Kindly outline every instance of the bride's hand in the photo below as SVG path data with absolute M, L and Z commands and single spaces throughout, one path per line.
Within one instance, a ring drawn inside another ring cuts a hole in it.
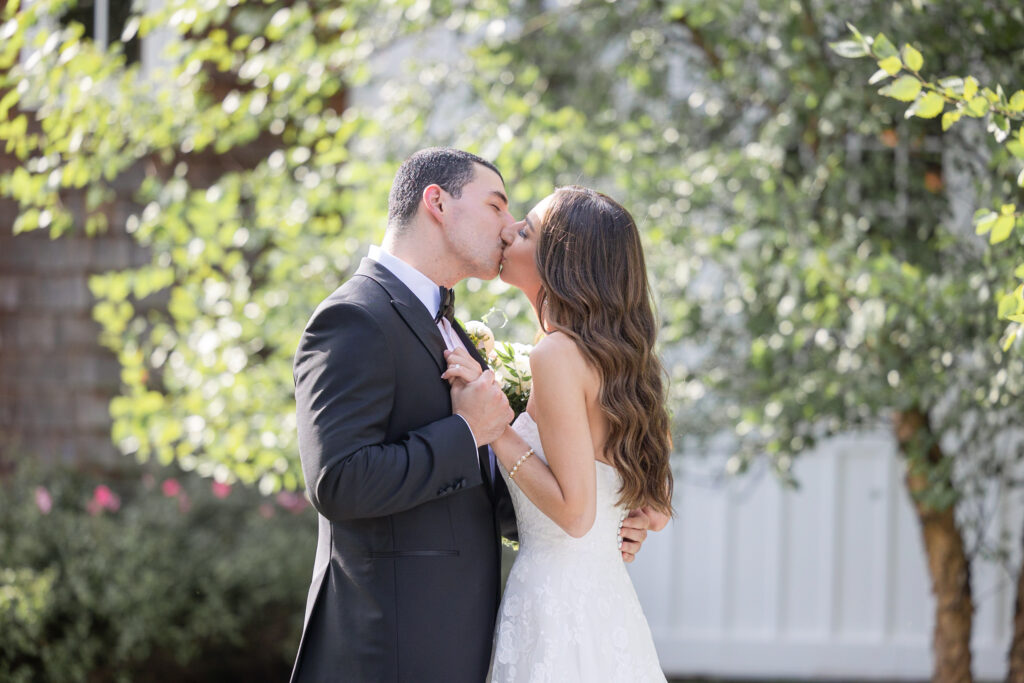
M 451 384 L 453 384 L 458 380 L 468 383 L 477 379 L 482 373 L 482 369 L 477 361 L 473 359 L 465 349 L 457 348 L 457 349 L 443 352 L 449 368 L 440 376 Z

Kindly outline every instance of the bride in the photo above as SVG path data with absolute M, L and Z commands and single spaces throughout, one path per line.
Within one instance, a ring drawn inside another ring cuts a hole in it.
M 618 550 L 618 531 L 630 508 L 645 508 L 655 531 L 665 526 L 671 514 L 670 434 L 661 366 L 653 350 L 657 330 L 638 231 L 630 213 L 603 193 L 576 186 L 559 189 L 539 203 L 522 221 L 505 228 L 501 278 L 524 292 L 533 305 L 544 334 L 530 356 L 533 386 L 526 410 L 492 446 L 513 499 L 521 545 L 500 606 L 490 678 L 495 683 L 557 681 L 664 681 L 648 626 Z M 443 377 L 453 382 L 474 380 L 480 371 L 465 350 L 447 354 L 449 366 Z

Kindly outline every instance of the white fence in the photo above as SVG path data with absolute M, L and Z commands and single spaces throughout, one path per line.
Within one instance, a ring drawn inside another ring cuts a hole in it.
M 919 527 L 903 483 L 903 470 L 889 438 L 879 435 L 836 439 L 819 453 L 801 459 L 795 472 L 802 485 L 798 491 L 784 490 L 772 476 L 736 480 L 719 487 L 700 483 L 701 476 L 677 477 L 676 500 L 677 518 L 660 534 L 652 534 L 630 570 L 656 640 L 662 664 L 668 676 L 694 676 L 835 679 L 928 679 L 931 671 L 931 634 L 934 606 Z M 976 610 L 973 639 L 974 671 L 978 680 L 1002 680 L 1012 625 L 1015 584 L 1004 567 L 978 559 L 971 568 Z M 1010 532 L 1015 546 L 1019 543 L 1024 504 L 1008 496 L 999 502 L 989 533 Z M 1019 566 L 1019 547 L 1010 565 Z

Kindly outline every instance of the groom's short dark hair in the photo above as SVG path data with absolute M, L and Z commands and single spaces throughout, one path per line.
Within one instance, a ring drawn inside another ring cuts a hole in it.
M 424 190 L 429 185 L 436 184 L 454 197 L 459 198 L 465 185 L 473 179 L 475 170 L 474 164 L 479 164 L 494 171 L 503 180 L 500 172 L 493 164 L 474 154 L 453 148 L 435 147 L 419 150 L 403 162 L 396 174 L 388 199 L 388 224 L 399 228 L 406 225 L 415 214 Z

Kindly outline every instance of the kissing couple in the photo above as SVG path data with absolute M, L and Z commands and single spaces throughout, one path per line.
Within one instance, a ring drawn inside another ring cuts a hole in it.
M 452 683 L 664 681 L 649 628 L 624 563 L 632 560 L 650 530 L 661 530 L 672 515 L 671 439 L 662 366 L 654 352 L 657 329 L 638 229 L 629 212 L 606 195 L 581 187 L 558 188 L 517 222 L 509 212 L 503 177 L 495 165 L 465 151 L 434 147 L 414 153 L 398 170 L 388 198 L 388 222 L 383 244 L 372 247 L 355 274 L 317 307 L 303 333 L 294 360 L 299 448 L 308 496 L 319 515 L 318 547 L 292 681 L 427 682 Z M 516 418 L 488 366 L 453 315 L 452 287 L 467 276 L 489 279 L 499 275 L 530 300 L 543 335 L 529 356 L 533 386 L 525 412 Z M 501 536 L 520 541 L 504 594 L 500 595 Z

